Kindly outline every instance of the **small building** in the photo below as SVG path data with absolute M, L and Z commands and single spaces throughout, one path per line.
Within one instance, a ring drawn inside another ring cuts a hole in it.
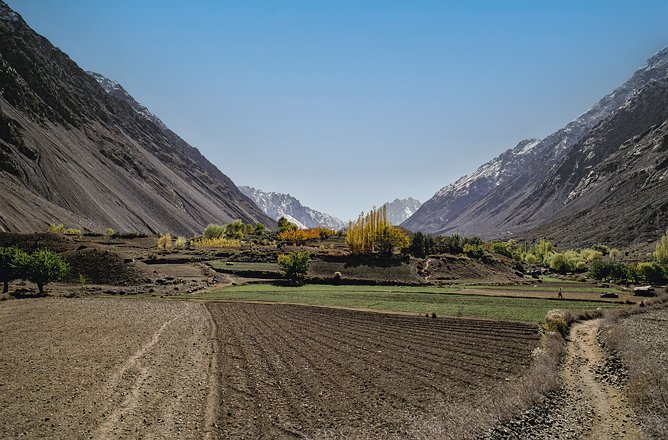
M 651 297 L 652 297 L 656 296 L 656 292 L 654 288 L 651 286 L 640 286 L 634 288 L 634 296 Z

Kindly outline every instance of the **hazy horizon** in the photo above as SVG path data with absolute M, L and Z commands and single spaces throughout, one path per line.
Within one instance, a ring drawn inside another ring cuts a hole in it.
M 546 136 L 577 117 L 627 79 L 648 58 L 668 44 L 668 2 L 567 1 L 551 4 L 524 1 L 502 2 L 345 2 L 223 2 L 201 1 L 182 4 L 170 1 L 118 2 L 86 1 L 30 2 L 11 0 L 6 2 L 26 19 L 30 26 L 70 56 L 80 66 L 118 81 L 138 100 L 228 175 L 236 184 L 293 195 L 305 205 L 348 221 L 361 211 L 398 198 L 412 197 L 424 202 L 443 187 L 526 138 Z

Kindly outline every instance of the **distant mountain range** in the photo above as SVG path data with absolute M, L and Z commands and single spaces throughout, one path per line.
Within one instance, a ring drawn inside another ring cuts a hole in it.
M 396 199 L 392 202 L 388 202 L 383 205 L 386 209 L 388 221 L 394 225 L 400 225 L 416 212 L 420 208 L 421 204 L 418 200 L 409 197 L 405 199 Z
M 441 189 L 402 225 L 407 229 L 442 234 L 478 235 L 486 238 L 501 237 L 550 238 L 556 242 L 572 246 L 587 245 L 600 242 L 623 246 L 656 240 L 668 225 L 668 142 L 666 137 L 668 122 L 668 48 L 656 54 L 627 81 L 578 118 L 544 139 L 528 139 L 483 165 L 475 172 Z
M 155 233 L 169 231 L 180 234 L 200 233 L 209 222 L 228 222 L 236 219 L 273 226 L 274 222 L 237 189 L 236 185 L 195 149 L 169 129 L 145 107 L 136 102 L 119 84 L 95 73 L 87 73 L 46 39 L 33 31 L 17 13 L 0 0 L 0 231 L 44 231 L 49 223 L 63 223 L 67 226 L 95 230 L 111 227 L 117 230 Z
M 239 189 L 257 204 L 263 212 L 275 220 L 283 216 L 303 229 L 321 226 L 337 230 L 341 229 L 346 225 L 343 221 L 337 218 L 302 205 L 300 201 L 294 197 L 288 194 L 273 192 L 267 192 L 247 186 L 240 186 Z

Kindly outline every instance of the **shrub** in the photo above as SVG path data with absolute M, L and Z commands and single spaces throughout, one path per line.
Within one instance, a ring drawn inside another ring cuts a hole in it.
M 203 239 L 217 239 L 221 237 L 225 234 L 226 230 L 226 226 L 217 224 L 209 224 L 205 229 L 203 235 Z
M 466 243 L 463 247 L 463 252 L 467 255 L 472 258 L 481 259 L 486 256 L 485 251 L 483 245 L 477 244 Z
M 535 265 L 540 263 L 539 259 L 535 254 L 531 253 L 526 253 L 524 256 L 523 261 L 527 264 Z
M 558 333 L 565 338 L 568 333 L 570 325 L 574 319 L 573 315 L 567 310 L 552 310 L 547 313 L 545 325 L 548 331 L 552 331 Z
M 69 265 L 63 261 L 59 255 L 52 251 L 48 250 L 37 250 L 27 259 L 26 276 L 29 281 L 36 283 L 40 294 L 43 294 L 43 286 L 51 282 L 58 281 L 62 279 L 69 271 Z
M 254 230 L 255 234 L 260 236 L 265 234 L 266 230 L 266 228 L 263 224 L 259 223 L 255 225 L 255 229 Z
M 172 245 L 172 238 L 170 233 L 165 233 L 158 238 L 157 243 L 157 247 L 158 249 L 167 250 L 171 249 Z
M 64 234 L 69 235 L 81 235 L 81 230 L 79 229 L 72 228 L 68 228 L 64 230 Z
M 49 225 L 49 229 L 51 233 L 62 234 L 64 229 L 64 225 L 62 223 L 57 225 L 55 224 L 51 224 Z
M 109 227 L 107 228 L 106 229 L 104 235 L 109 238 L 111 238 L 115 233 L 114 229 L 113 229 Z
M 174 247 L 178 249 L 184 249 L 188 241 L 185 237 L 181 236 L 178 236 L 174 244 Z
M 489 245 L 489 251 L 495 253 L 506 256 L 506 257 L 513 258 L 513 251 L 510 243 L 506 242 L 490 242 Z
M 239 240 L 231 239 L 221 237 L 219 238 L 213 238 L 209 239 L 205 238 L 201 238 L 193 241 L 192 244 L 194 247 L 199 248 L 205 247 L 212 248 L 238 247 L 240 247 L 241 244 Z
M 604 256 L 608 255 L 610 252 L 610 248 L 607 246 L 600 243 L 599 243 L 592 246 L 591 245 L 591 249 L 592 249 L 599 252 Z
M 308 240 L 321 239 L 326 238 L 336 233 L 334 231 L 326 228 L 318 227 L 317 228 L 305 229 L 296 229 L 284 230 L 277 235 L 278 239 L 289 243 L 302 244 Z
M 668 270 L 662 265 L 656 262 L 644 262 L 639 264 L 635 267 L 637 280 L 651 284 L 658 285 L 665 284 L 668 280 Z
M 28 264 L 29 255 L 20 249 L 13 247 L 0 247 L 0 280 L 3 284 L 3 293 L 7 293 L 9 288 L 9 282 L 26 277 L 26 268 Z
M 591 248 L 587 248 L 580 251 L 580 253 L 581 257 L 588 263 L 590 263 L 594 261 L 599 260 L 603 255 L 601 252 Z
M 293 252 L 288 254 L 280 254 L 277 259 L 279 265 L 285 274 L 285 278 L 296 279 L 302 278 L 308 270 L 311 261 L 309 252 Z

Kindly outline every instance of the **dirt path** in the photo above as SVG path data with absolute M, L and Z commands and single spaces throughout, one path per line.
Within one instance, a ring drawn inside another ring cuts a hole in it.
M 592 320 L 576 324 L 572 328 L 563 373 L 564 385 L 574 396 L 580 394 L 581 398 L 586 400 L 593 411 L 593 415 L 590 426 L 586 427 L 582 438 L 586 439 L 599 440 L 615 438 L 644 439 L 645 435 L 637 428 L 633 412 L 619 390 L 611 385 L 603 383 L 596 379 L 595 371 L 597 366 L 604 360 L 604 354 L 596 338 L 601 320 Z
M 203 304 L 179 302 L 109 299 L 47 299 L 0 302 L 0 333 L 4 341 L 0 346 L 0 439 L 83 438 L 170 438 L 201 439 L 207 437 L 208 421 L 215 418 L 219 377 L 217 370 L 214 325 Z
M 110 437 L 114 429 L 125 414 L 135 409 L 139 405 L 140 397 L 140 392 L 144 384 L 150 373 L 149 368 L 142 363 L 142 359 L 149 350 L 158 342 L 166 327 L 176 318 L 172 319 L 164 323 L 152 336 L 149 341 L 126 360 L 123 364 L 112 376 L 107 385 L 108 393 L 113 394 L 127 395 L 119 405 L 115 407 L 100 425 L 94 437 L 102 439 Z M 130 385 L 129 394 L 127 388 L 123 388 L 123 379 L 128 376 L 134 379 Z
M 550 394 L 543 402 L 529 409 L 512 420 L 496 427 L 479 439 L 492 440 L 524 439 L 545 440 L 563 439 L 576 440 L 598 440 L 621 439 L 644 440 L 648 438 L 638 427 L 638 420 L 629 406 L 621 390 L 600 380 L 595 371 L 605 362 L 605 355 L 597 340 L 601 320 L 592 320 L 572 325 L 562 371 L 563 388 Z

